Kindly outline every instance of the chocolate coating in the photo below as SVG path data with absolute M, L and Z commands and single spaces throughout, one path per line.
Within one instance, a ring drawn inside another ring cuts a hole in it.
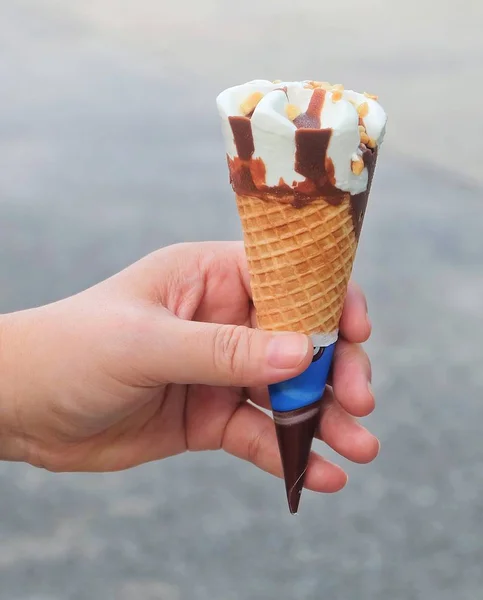
M 273 414 L 282 461 L 288 503 L 291 514 L 297 513 L 304 482 L 313 439 L 319 423 L 322 402 L 320 400 L 310 405 L 296 410 L 285 412 L 274 411 Z
M 368 200 L 370 193 L 375 169 L 377 161 L 378 152 L 377 148 L 373 151 L 363 146 L 363 158 L 365 166 L 367 167 L 369 176 L 367 189 L 362 193 L 355 195 L 351 195 L 351 208 L 355 234 L 357 239 L 359 239 L 362 227 Z

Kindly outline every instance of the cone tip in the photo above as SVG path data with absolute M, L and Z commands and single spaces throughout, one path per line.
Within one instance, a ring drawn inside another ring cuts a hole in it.
M 282 462 L 284 475 L 288 507 L 292 515 L 297 514 L 309 461 L 311 447 L 313 439 L 319 420 L 321 402 L 319 401 L 303 408 L 283 413 L 274 410 L 274 417 Z
M 287 493 L 287 497 L 289 509 L 291 514 L 294 515 L 298 514 L 298 511 L 304 484 L 305 475 L 307 468 L 306 466 L 302 473 L 291 487 L 292 488 L 286 488 Z M 286 484 L 288 483 L 286 480 Z
M 300 500 L 300 494 L 298 494 L 296 499 L 288 499 L 288 503 L 290 514 L 294 516 L 298 515 L 298 511 Z

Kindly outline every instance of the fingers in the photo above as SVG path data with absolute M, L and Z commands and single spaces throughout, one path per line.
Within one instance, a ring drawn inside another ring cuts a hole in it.
M 198 242 L 174 244 L 153 252 L 114 276 L 109 281 L 111 285 L 116 285 L 128 293 L 144 300 L 148 299 L 156 303 L 161 303 L 166 306 L 177 303 L 178 296 L 192 296 L 198 290 L 202 290 L 207 275 L 214 273 L 221 281 L 230 279 L 241 284 L 248 298 L 251 298 L 250 281 L 243 241 L 229 241 L 227 242 Z
M 367 416 L 374 410 L 375 402 L 371 385 L 371 365 L 368 357 L 360 345 L 348 343 L 344 340 L 340 340 L 336 347 L 333 364 L 333 374 L 331 380 L 335 396 L 338 402 L 349 414 L 359 417 Z M 266 387 L 256 387 L 248 389 L 245 396 L 262 408 L 270 408 L 268 391 Z
M 343 311 L 340 322 L 340 333 L 346 340 L 356 343 L 363 343 L 369 338 L 371 331 L 371 324 L 367 312 L 367 304 L 366 299 L 361 289 L 358 285 L 351 281 L 349 284 Z
M 197 383 L 216 386 L 223 385 L 243 387 L 265 385 L 291 378 L 299 374 L 307 368 L 313 356 L 312 344 L 307 336 L 294 333 L 271 333 L 240 326 L 185 321 L 158 310 L 156 318 L 151 321 L 149 340 L 143 352 L 143 373 L 149 373 L 153 383 Z
M 374 410 L 375 403 L 371 385 L 371 365 L 368 356 L 359 344 L 351 344 L 342 339 L 338 343 L 334 352 L 332 383 L 335 397 L 342 407 L 350 414 L 360 417 L 366 416 Z
M 374 436 L 365 428 L 352 416 L 348 414 L 336 400 L 331 389 L 327 388 L 324 398 L 324 403 L 318 436 L 334 450 L 344 457 L 354 462 L 363 464 L 371 462 L 375 459 L 379 452 L 380 445 L 378 439 Z
M 223 437 L 222 446 L 225 451 L 237 457 L 250 462 L 265 471 L 278 477 L 283 477 L 282 465 L 278 448 L 274 423 L 268 416 L 250 404 L 242 404 L 234 414 L 228 423 Z M 347 481 L 347 476 L 340 467 L 324 459 L 316 454 L 312 453 L 307 471 L 305 487 L 314 491 L 329 493 L 337 492 L 344 487 Z
M 331 387 L 327 387 L 324 396 L 320 424 L 317 437 L 325 442 L 334 450 L 349 460 L 362 464 L 370 462 L 375 459 L 379 452 L 379 441 L 337 402 Z M 253 388 L 247 391 L 247 397 L 255 404 L 265 409 L 271 409 L 267 388 Z

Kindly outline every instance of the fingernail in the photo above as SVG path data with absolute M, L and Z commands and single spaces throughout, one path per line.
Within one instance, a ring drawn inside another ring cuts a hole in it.
M 373 387 L 370 381 L 369 383 L 368 381 L 367 388 L 372 398 L 374 398 L 374 392 Z
M 273 367 L 279 369 L 288 369 L 297 367 L 305 358 L 311 346 L 311 343 L 308 337 L 301 334 L 293 333 L 285 333 L 274 335 L 268 344 L 267 349 L 267 356 L 268 364 Z
M 371 330 L 372 328 L 372 323 L 370 318 L 367 312 L 366 315 L 366 320 L 368 325 Z
M 379 454 L 381 449 L 381 444 L 380 440 L 376 438 L 377 440 L 377 450 L 376 457 L 375 457 L 376 459 Z

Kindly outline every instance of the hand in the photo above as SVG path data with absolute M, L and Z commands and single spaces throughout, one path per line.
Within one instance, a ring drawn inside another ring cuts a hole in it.
M 0 321 L 0 374 L 2 381 L 0 420 L 0 458 L 24 461 L 54 471 L 115 471 L 184 452 L 222 449 L 280 477 L 282 473 L 273 421 L 255 405 L 269 407 L 265 385 L 299 375 L 310 363 L 313 351 L 308 337 L 301 334 L 274 334 L 252 329 L 254 313 L 250 298 L 248 275 L 242 243 L 179 244 L 158 251 L 98 285 L 75 296 L 47 306 L 3 316 Z M 371 373 L 369 360 L 359 344 L 371 334 L 364 296 L 355 285 L 349 287 L 333 369 L 333 387 L 327 389 L 319 436 L 344 457 L 360 463 L 370 462 L 378 454 L 379 442 L 353 418 L 368 415 L 375 405 L 369 384 Z M 340 468 L 313 453 L 305 484 L 315 491 L 334 492 L 345 486 L 346 476 Z

